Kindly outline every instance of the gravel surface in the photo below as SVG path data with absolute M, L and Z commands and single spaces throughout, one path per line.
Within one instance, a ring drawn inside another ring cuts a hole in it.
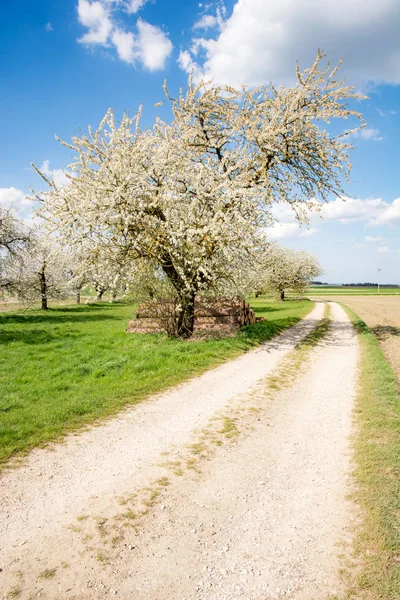
M 351 521 L 351 508 L 345 500 L 349 464 L 348 447 L 358 351 L 356 338 L 343 310 L 332 304 L 334 320 L 332 332 L 315 352 L 308 372 L 298 378 L 291 390 L 278 392 L 272 399 L 266 391 L 265 377 L 273 371 L 281 358 L 321 319 L 324 307 L 320 303 L 304 322 L 260 348 L 129 411 L 102 426 L 86 431 L 51 450 L 33 451 L 24 466 L 3 474 L 1 482 L 0 537 L 1 541 L 0 584 L 5 596 L 13 589 L 23 598 L 101 599 L 116 596 L 126 599 L 170 600 L 247 598 L 264 600 L 282 597 L 309 600 L 340 591 L 338 572 L 338 543 L 346 539 L 344 531 Z M 189 471 L 176 478 L 137 526 L 125 526 L 123 543 L 117 540 L 121 529 L 115 520 L 115 537 L 101 529 L 106 519 L 122 510 L 116 498 L 147 484 L 164 470 L 158 465 L 163 454 L 196 439 L 193 430 L 204 427 L 218 411 L 232 411 L 247 404 L 247 431 L 233 443 L 221 445 L 211 460 L 204 462 L 200 475 Z M 91 522 L 97 522 L 96 532 L 91 530 Z

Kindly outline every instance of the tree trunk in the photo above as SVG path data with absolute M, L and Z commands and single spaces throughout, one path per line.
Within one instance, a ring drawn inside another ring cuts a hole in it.
M 41 270 L 39 274 L 40 281 L 41 303 L 41 307 L 44 311 L 48 309 L 47 294 L 47 284 L 45 268 L 45 263 L 44 263 Z
M 102 301 L 102 298 L 104 293 L 107 289 L 107 287 L 101 287 L 99 284 L 95 286 L 95 287 L 97 295 L 96 296 L 95 301 L 98 302 Z
M 184 338 L 188 338 L 192 336 L 194 331 L 195 307 L 195 303 L 196 293 L 192 293 L 192 294 L 184 296 L 180 298 L 178 318 L 177 319 L 177 333 L 178 337 Z
M 285 299 L 285 292 L 283 289 L 280 293 L 280 297 L 281 301 L 284 301 Z
M 81 302 L 81 294 L 79 289 L 76 294 L 76 304 L 80 304 Z
M 117 297 L 117 291 L 115 290 L 113 290 L 112 295 L 111 301 L 112 303 L 116 301 Z

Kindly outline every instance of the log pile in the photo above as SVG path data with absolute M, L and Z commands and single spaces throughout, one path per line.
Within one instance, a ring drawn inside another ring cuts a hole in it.
M 194 331 L 230 331 L 248 325 L 256 323 L 260 319 L 256 318 L 254 312 L 246 301 L 240 298 L 232 298 L 220 297 L 218 298 L 203 298 L 196 300 L 195 307 L 195 318 Z M 161 303 L 153 302 L 147 302 L 138 306 L 136 317 L 129 322 L 127 332 L 142 333 L 153 333 L 165 331 L 163 324 L 166 319 L 173 316 L 175 306 L 173 302 L 165 302 Z

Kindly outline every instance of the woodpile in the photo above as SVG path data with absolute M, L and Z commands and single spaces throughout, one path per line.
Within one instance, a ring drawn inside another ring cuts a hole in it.
M 256 317 L 253 311 L 245 300 L 240 298 L 232 298 L 220 297 L 218 298 L 203 298 L 196 300 L 195 307 L 195 320 L 194 331 L 230 331 L 248 325 L 253 324 L 262 319 Z M 165 330 L 163 323 L 168 317 L 173 315 L 175 308 L 174 302 L 146 302 L 138 306 L 136 317 L 129 322 L 127 332 L 144 333 L 152 333 L 161 332 Z

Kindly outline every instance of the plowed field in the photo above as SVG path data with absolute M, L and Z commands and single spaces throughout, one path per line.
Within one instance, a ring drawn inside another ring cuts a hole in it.
M 400 296 L 353 296 L 335 296 L 334 300 L 348 306 L 352 310 L 370 327 L 378 338 L 385 354 L 387 358 L 392 365 L 400 382 Z

